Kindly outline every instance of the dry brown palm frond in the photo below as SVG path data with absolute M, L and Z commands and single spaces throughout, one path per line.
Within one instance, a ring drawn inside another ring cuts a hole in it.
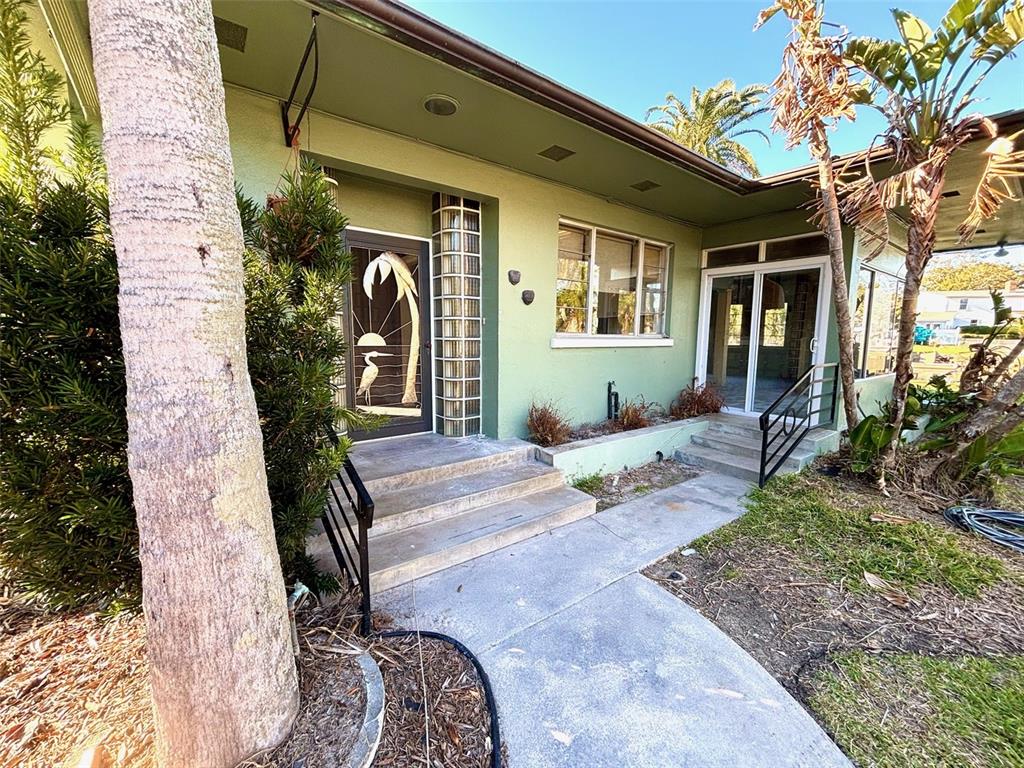
M 1024 176 L 1024 149 L 1015 149 L 1017 140 L 1024 132 L 1021 130 L 1009 136 L 996 138 L 984 152 L 988 157 L 984 171 L 969 205 L 968 215 L 958 228 L 960 244 L 964 244 L 973 238 L 982 222 L 995 216 L 1003 202 L 1010 200 L 1018 200 L 1010 185 L 1010 179 Z
M 779 0 L 759 15 L 755 30 L 781 10 L 794 23 L 792 34 L 783 52 L 782 70 L 772 85 L 773 129 L 785 133 L 787 137 L 786 145 L 789 150 L 807 140 L 813 156 L 819 157 L 827 146 L 824 133 L 828 125 L 843 117 L 854 120 L 859 88 L 851 82 L 850 71 L 842 56 L 847 35 L 821 35 L 823 16 L 816 0 Z

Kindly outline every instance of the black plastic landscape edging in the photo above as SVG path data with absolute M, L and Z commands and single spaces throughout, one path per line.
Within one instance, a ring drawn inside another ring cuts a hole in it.
M 422 630 L 392 630 L 378 633 L 379 638 L 405 637 L 426 637 L 448 643 L 455 647 L 460 653 L 471 661 L 482 683 L 490 719 L 490 736 L 492 744 L 492 753 L 491 764 L 492 768 L 502 768 L 500 729 L 498 721 L 498 715 L 492 689 L 488 676 L 477 658 L 464 644 L 452 637 L 438 632 Z

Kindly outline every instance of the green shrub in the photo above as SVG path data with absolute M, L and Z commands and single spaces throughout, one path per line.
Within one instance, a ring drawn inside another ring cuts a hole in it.
M 304 164 L 298 172 L 284 175 L 281 197 L 274 197 L 262 212 L 252 201 L 238 196 L 248 250 L 245 262 L 246 314 L 248 361 L 263 432 L 266 468 L 278 547 L 287 580 L 296 578 L 321 591 L 333 588 L 334 579 L 319 573 L 305 551 L 305 539 L 325 506 L 329 477 L 339 470 L 351 442 L 344 438 L 337 447 L 328 441 L 324 427 L 345 422 L 350 426 L 372 427 L 369 417 L 341 408 L 335 394 L 343 375 L 345 347 L 341 329 L 335 320 L 341 313 L 345 286 L 352 278 L 352 260 L 342 238 L 347 219 L 339 212 L 326 177 L 315 164 Z
M 2 382 L 3 429 L 0 438 L 0 574 L 57 607 L 104 598 L 113 602 L 133 601 L 139 587 L 136 532 L 126 454 L 125 384 L 117 308 L 118 279 L 115 254 L 107 226 L 103 188 L 83 182 L 46 180 L 39 184 L 36 204 L 23 196 L 26 186 L 0 182 L 0 227 L 4 231 L 0 260 L 0 375 Z M 79 131 L 77 141 L 88 141 L 87 133 Z
M 60 78 L 29 50 L 22 5 L 0 4 L 0 132 L 4 151 L 0 153 L 0 362 L 3 429 L 0 433 L 0 578 L 56 608 L 101 601 L 112 607 L 138 603 L 141 585 L 136 528 L 126 456 L 125 380 L 117 310 L 117 259 L 109 232 L 105 182 L 100 148 L 86 126 L 74 125 L 67 159 L 39 146 L 40 137 L 66 115 Z M 345 348 L 336 322 L 345 285 L 351 278 L 351 258 L 342 244 L 345 224 L 324 175 L 312 164 L 284 178 L 283 193 L 263 210 L 251 201 L 239 199 L 246 241 L 247 351 L 264 440 L 264 452 L 276 535 L 285 575 L 324 590 L 334 581 L 316 573 L 304 550 L 305 537 L 324 507 L 328 477 L 340 467 L 349 442 L 333 447 L 324 435 L 326 424 L 371 425 L 335 402 Z

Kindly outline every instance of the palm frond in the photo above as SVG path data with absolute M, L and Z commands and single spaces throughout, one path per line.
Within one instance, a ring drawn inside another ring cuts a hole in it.
M 1024 149 L 1015 149 L 1016 141 L 1024 132 L 1023 130 L 1009 136 L 996 138 L 983 153 L 987 155 L 986 165 L 969 205 L 968 215 L 960 225 L 958 229 L 960 243 L 964 244 L 972 239 L 983 222 L 995 216 L 1003 203 L 1009 200 L 1014 201 L 1018 200 L 1010 185 L 1010 179 L 1024 177 Z

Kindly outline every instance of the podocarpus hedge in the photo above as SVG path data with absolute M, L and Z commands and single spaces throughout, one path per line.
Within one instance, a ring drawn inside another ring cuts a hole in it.
M 85 125 L 75 125 L 65 159 L 40 149 L 39 139 L 66 116 L 62 82 L 29 47 L 22 6 L 4 1 L 0 28 L 0 125 L 5 151 L 0 152 L 0 405 L 4 425 L 0 434 L 0 578 L 58 608 L 100 601 L 112 608 L 138 603 L 141 585 L 127 456 L 124 372 L 118 321 L 116 258 L 109 231 L 105 183 L 98 142 Z M 360 420 L 334 403 L 345 347 L 335 320 L 352 265 L 341 235 L 346 224 L 321 170 L 309 164 L 283 178 L 282 191 L 265 209 L 240 197 L 240 211 L 246 238 L 247 345 L 250 371 L 259 410 L 275 531 L 286 577 L 324 590 L 333 581 L 316 573 L 304 550 L 305 536 L 322 509 L 328 477 L 339 468 L 349 445 L 330 446 L 324 425 Z

